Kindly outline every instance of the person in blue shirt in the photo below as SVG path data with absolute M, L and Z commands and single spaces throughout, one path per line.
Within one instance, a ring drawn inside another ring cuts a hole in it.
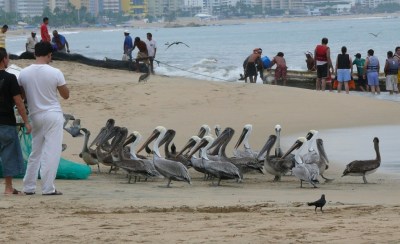
M 66 39 L 63 35 L 59 34 L 57 30 L 54 30 L 53 33 L 52 44 L 55 51 L 66 53 L 70 53 L 69 46 L 69 45 Z
M 124 33 L 125 38 L 123 46 L 123 50 L 125 55 L 129 55 L 128 56 L 130 62 L 132 59 L 133 43 L 132 39 L 128 30 L 125 30 Z

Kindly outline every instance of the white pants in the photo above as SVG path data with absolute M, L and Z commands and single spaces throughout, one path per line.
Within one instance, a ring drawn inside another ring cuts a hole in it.
M 62 112 L 42 112 L 29 117 L 31 118 L 32 124 L 32 151 L 29 157 L 26 173 L 23 182 L 24 186 L 22 191 L 27 192 L 35 192 L 39 168 L 40 170 L 40 175 L 42 183 L 42 194 L 54 193 L 55 189 L 54 182 L 56 175 L 61 155 L 63 135 L 63 124 L 64 120 Z

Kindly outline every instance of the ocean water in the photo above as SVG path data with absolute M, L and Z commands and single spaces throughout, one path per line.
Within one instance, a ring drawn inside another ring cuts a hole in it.
M 373 141 L 374 136 L 379 138 L 379 145 L 381 156 L 381 166 L 377 171 L 392 174 L 394 174 L 400 177 L 400 152 L 399 148 L 400 142 L 400 125 L 392 125 L 388 126 L 377 126 L 350 128 L 333 129 L 325 130 L 320 130 L 317 137 L 323 139 L 324 147 L 330 162 L 337 165 L 344 170 L 347 164 L 354 160 L 364 160 L 375 159 L 376 155 L 374 150 Z M 299 134 L 283 137 L 281 143 L 287 151 L 293 142 L 294 143 L 297 137 L 304 136 L 308 133 L 306 130 L 303 134 Z M 313 147 L 316 149 L 315 142 Z
M 306 70 L 305 52 L 314 50 L 315 46 L 320 43 L 322 37 L 328 37 L 333 59 L 333 61 L 343 45 L 347 46 L 349 54 L 353 55 L 359 51 L 364 58 L 371 47 L 382 63 L 386 58 L 386 52 L 400 45 L 400 33 L 398 29 L 399 18 L 357 18 L 342 20 L 322 20 L 316 17 L 305 21 L 291 22 L 272 22 L 248 23 L 233 25 L 221 25 L 198 27 L 170 28 L 134 28 L 130 30 L 133 38 L 138 36 L 144 39 L 147 32 L 151 32 L 158 45 L 157 55 L 156 59 L 162 63 L 155 68 L 158 74 L 173 76 L 181 76 L 209 80 L 238 82 L 239 73 L 243 73 L 242 64 L 244 59 L 251 53 L 254 48 L 259 47 L 263 48 L 263 54 L 271 58 L 280 51 L 284 52 L 289 69 L 298 70 Z M 124 36 L 123 29 L 117 29 L 74 31 L 57 30 L 67 37 L 72 52 L 99 59 L 110 58 L 121 59 Z M 7 48 L 11 53 L 18 54 L 25 50 L 25 43 L 29 30 L 25 36 L 7 37 Z M 167 49 L 166 43 L 170 43 L 176 41 L 185 42 L 189 47 L 182 45 L 174 45 Z M 368 33 L 380 33 L 377 38 Z M 54 29 L 50 26 L 50 30 Z

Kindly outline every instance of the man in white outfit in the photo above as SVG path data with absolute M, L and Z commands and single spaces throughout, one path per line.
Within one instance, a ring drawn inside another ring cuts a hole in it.
M 155 58 L 157 49 L 156 41 L 153 38 L 152 40 L 152 35 L 151 33 L 147 33 L 147 38 L 146 42 L 148 53 L 148 54 L 150 61 L 150 70 L 153 75 L 154 73 L 154 67 L 153 62 Z
M 35 45 L 35 52 L 36 62 L 20 71 L 18 81 L 26 97 L 32 126 L 32 151 L 29 157 L 26 173 L 22 183 L 24 184 L 23 191 L 28 195 L 35 194 L 37 177 L 39 169 L 42 182 L 42 195 L 62 195 L 62 193 L 55 188 L 54 183 L 60 159 L 62 149 L 63 131 L 63 123 L 64 121 L 62 109 L 57 97 L 57 91 L 65 99 L 69 99 L 69 91 L 64 76 L 61 71 L 48 65 L 52 58 L 52 47 L 50 43 L 46 42 L 40 42 Z

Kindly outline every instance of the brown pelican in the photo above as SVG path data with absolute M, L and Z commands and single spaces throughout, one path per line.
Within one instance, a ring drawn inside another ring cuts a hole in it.
M 278 124 L 275 127 L 276 138 L 275 147 L 275 157 L 282 157 L 284 153 L 283 152 L 281 148 L 280 142 L 281 134 L 282 127 Z M 289 159 L 293 160 L 292 161 L 292 169 L 295 165 L 295 163 L 294 154 L 290 154 L 284 158 Z M 257 156 L 260 158 L 264 156 L 262 155 Z
M 353 161 L 347 165 L 343 173 L 342 177 L 347 175 L 354 176 L 362 176 L 363 178 L 364 183 L 368 183 L 366 179 L 366 175 L 369 174 L 374 173 L 379 167 L 381 162 L 381 158 L 379 148 L 379 140 L 376 136 L 373 140 L 375 152 L 376 152 L 376 158 L 371 160 L 357 160 Z
M 170 187 L 171 180 L 180 181 L 185 181 L 191 184 L 191 178 L 187 169 L 183 164 L 179 162 L 166 159 L 161 157 L 159 150 L 159 144 L 166 132 L 166 128 L 161 126 L 157 126 L 153 132 L 142 146 L 139 148 L 138 153 L 144 149 L 148 144 L 154 140 L 153 147 L 153 162 L 155 167 L 159 173 L 168 179 L 167 187 Z
M 163 138 L 160 142 L 159 146 L 162 146 L 165 142 L 164 151 L 166 160 L 167 159 L 180 162 L 187 168 L 188 168 L 190 163 L 188 159 L 184 156 L 182 155 L 178 155 L 177 151 L 176 153 L 176 148 L 174 144 L 171 145 L 171 151 L 169 150 L 170 146 L 170 144 L 175 136 L 176 132 L 176 131 L 172 129 L 168 129 L 166 132 L 165 136 Z
M 207 176 L 207 172 L 205 170 L 204 165 L 202 161 L 201 152 L 205 149 L 199 149 L 200 151 L 200 158 L 198 158 L 194 155 L 195 153 L 194 149 L 197 148 L 200 143 L 201 139 L 200 137 L 196 136 L 192 136 L 188 141 L 184 147 L 182 149 L 177 155 L 179 157 L 183 155 L 188 149 L 189 151 L 185 157 L 189 159 L 189 166 L 193 167 L 195 170 L 199 172 L 204 174 L 204 180 L 205 180 Z
M 293 145 L 283 157 L 283 158 L 296 149 L 297 149 L 295 156 L 296 161 L 296 165 L 295 166 L 292 170 L 293 174 L 299 179 L 301 184 L 300 187 L 302 187 L 302 182 L 305 181 L 309 183 L 315 187 L 313 188 L 317 188 L 316 183 L 318 183 L 319 168 L 318 167 L 315 163 L 311 163 L 307 164 L 303 163 L 302 158 L 301 160 L 300 154 L 302 150 L 306 144 L 307 139 L 304 137 L 299 137 Z
M 97 165 L 98 169 L 98 172 L 100 172 L 99 162 L 97 158 L 97 156 L 94 151 L 90 151 L 88 147 L 88 143 L 90 135 L 90 131 L 85 128 L 83 128 L 79 129 L 83 131 L 85 136 L 84 139 L 83 147 L 81 152 L 79 155 L 84 161 L 87 165 Z
M 277 136 L 275 135 L 270 135 L 267 141 L 262 149 L 261 148 L 260 154 L 265 154 L 264 164 L 264 168 L 268 173 L 273 175 L 275 176 L 274 181 L 279 181 L 281 180 L 281 176 L 284 175 L 292 169 L 293 167 L 292 159 L 288 157 L 286 157 L 287 155 L 283 158 L 274 156 L 270 156 L 270 152 L 277 140 Z
M 114 165 L 118 167 L 123 169 L 128 172 L 128 176 L 129 178 L 128 183 L 130 183 L 133 175 L 135 178 L 135 184 L 138 177 L 146 177 L 144 178 L 153 177 L 160 177 L 160 175 L 150 160 L 137 158 L 135 154 L 131 150 L 130 158 L 125 158 L 124 147 L 123 145 L 126 143 L 130 143 L 134 145 L 131 148 L 136 146 L 138 142 L 138 138 L 133 136 L 126 142 L 128 131 L 125 127 L 121 127 L 115 136 L 112 142 L 110 152 L 114 161 Z M 135 133 L 132 134 L 135 135 Z
M 117 126 L 113 126 L 112 128 L 108 129 L 106 129 L 95 143 L 97 147 L 95 151 L 97 156 L 98 161 L 103 164 L 110 167 L 109 173 L 111 173 L 111 171 L 115 171 L 115 173 L 118 169 L 119 168 L 115 166 L 111 153 L 111 145 L 109 141 L 111 139 L 115 140 L 115 135 L 119 132 L 121 128 Z
M 190 157 L 196 152 L 202 148 L 201 155 L 201 162 L 205 172 L 214 177 L 218 179 L 217 185 L 219 186 L 222 179 L 236 179 L 239 183 L 241 180 L 241 174 L 238 168 L 233 164 L 229 162 L 225 161 L 213 161 L 208 159 L 206 151 L 212 144 L 215 140 L 210 136 L 205 136 L 193 149 L 188 156 Z
M 229 162 L 233 164 L 239 168 L 241 175 L 241 179 L 243 174 L 254 170 L 263 173 L 263 167 L 256 158 L 252 157 L 227 157 L 225 150 L 227 145 L 231 140 L 234 134 L 234 129 L 227 127 L 221 134 L 214 142 L 210 147 L 218 148 L 218 154 L 214 155 L 215 148 L 208 156 L 211 160 Z
M 249 143 L 249 136 L 251 135 L 252 129 L 252 125 L 250 124 L 246 124 L 243 129 L 241 134 L 235 146 L 234 147 L 233 155 L 236 157 L 251 157 L 255 158 L 258 156 L 258 152 L 252 150 Z M 244 151 L 240 150 L 238 150 L 238 148 L 243 141 Z
M 219 124 L 217 124 L 217 126 L 216 124 L 214 128 L 215 134 L 217 137 L 221 134 L 221 128 Z

